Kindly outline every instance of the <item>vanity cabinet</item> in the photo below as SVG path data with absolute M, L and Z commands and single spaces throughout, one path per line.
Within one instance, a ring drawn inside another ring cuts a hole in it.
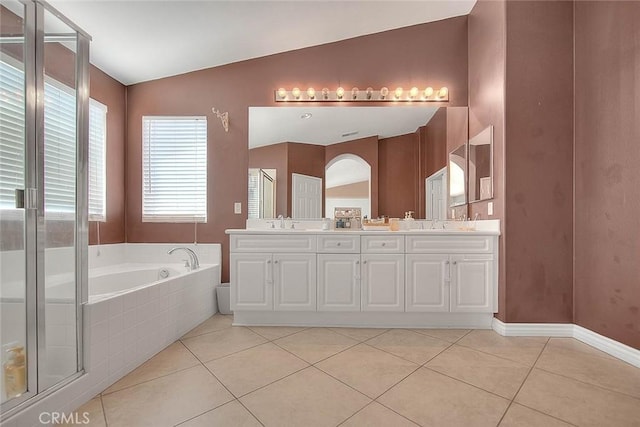
M 498 308 L 497 287 L 498 262 L 497 251 L 498 234 L 494 232 L 477 233 L 408 231 L 404 232 L 276 232 L 231 232 L 231 304 L 237 324 L 341 326 L 452 327 L 489 327 Z
M 249 235 L 239 236 L 235 235 L 230 238 L 231 254 L 231 290 L 230 301 L 232 311 L 316 311 L 316 237 L 309 235 L 279 235 L 269 236 Z
M 452 236 L 429 235 L 431 236 L 408 236 L 406 244 L 406 278 L 406 311 L 422 312 L 491 313 L 497 311 L 497 262 L 494 255 L 495 237 L 474 235 Z M 447 253 L 442 253 L 445 248 Z
M 361 307 L 362 311 L 390 311 L 403 312 L 405 307 L 404 292 L 405 285 L 404 274 L 404 255 L 400 254 L 364 254 L 361 256 L 362 264 L 361 269 L 362 273 L 361 288 Z
M 318 311 L 360 311 L 361 301 L 361 265 L 360 254 L 318 254 L 317 259 L 318 268 L 317 281 L 317 307 Z

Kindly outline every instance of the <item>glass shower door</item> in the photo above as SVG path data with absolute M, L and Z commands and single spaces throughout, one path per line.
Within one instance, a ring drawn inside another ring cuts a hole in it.
M 35 174 L 28 173 L 28 168 L 33 166 L 27 159 L 32 155 L 35 144 L 35 132 L 33 118 L 27 117 L 27 86 L 33 87 L 35 73 L 24 65 L 32 59 L 33 33 L 29 34 L 26 23 L 28 14 L 33 14 L 34 8 L 15 0 L 5 1 L 0 6 L 0 241 L 0 341 L 1 348 L 0 398 L 3 408 L 13 406 L 32 396 L 36 392 L 35 359 L 37 352 L 36 335 L 31 333 L 36 329 L 35 279 L 35 212 L 25 209 L 34 193 L 25 189 L 35 185 Z

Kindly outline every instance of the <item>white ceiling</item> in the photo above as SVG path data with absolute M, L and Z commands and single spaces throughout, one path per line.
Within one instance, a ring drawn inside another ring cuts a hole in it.
M 122 0 L 49 0 L 49 3 L 92 36 L 91 62 L 108 74 L 127 85 L 249 59 L 417 24 L 468 14 L 477 0 L 351 1 L 316 1 L 312 0 L 278 1 L 256 0 L 252 1 Z
M 370 180 L 371 167 L 369 166 L 350 158 L 346 158 L 339 160 L 326 169 L 325 178 L 325 188 L 331 188 Z
M 284 142 L 297 142 L 321 145 L 328 145 L 376 135 L 383 138 L 411 133 L 427 123 L 439 108 L 422 104 L 403 107 L 394 105 L 390 107 L 249 107 L 249 148 L 252 148 Z M 307 113 L 311 113 L 312 117 L 304 119 L 300 117 Z

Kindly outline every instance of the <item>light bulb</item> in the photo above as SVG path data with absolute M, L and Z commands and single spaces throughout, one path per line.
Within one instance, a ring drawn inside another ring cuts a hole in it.
M 448 88 L 446 87 L 442 87 L 439 91 L 438 95 L 440 98 L 444 98 L 447 97 L 448 93 Z
M 371 87 L 367 87 L 366 92 L 366 99 L 369 100 L 372 98 L 373 88 Z
M 307 89 L 307 94 L 309 98 L 309 99 L 314 100 L 315 98 L 315 93 L 316 93 L 314 88 L 311 87 Z
M 429 98 L 433 96 L 434 91 L 432 87 L 427 87 L 424 91 L 424 96 L 425 98 Z
M 380 99 L 386 99 L 387 95 L 388 95 L 389 91 L 387 87 L 382 87 L 380 91 Z
M 410 98 L 412 99 L 416 98 L 419 92 L 418 88 L 416 87 L 412 87 L 410 91 Z
M 399 88 L 396 88 L 394 94 L 395 94 L 395 98 L 398 99 L 402 96 L 403 90 L 401 87 L 397 87 Z
M 352 94 L 352 99 L 355 100 L 357 99 L 359 90 L 357 87 L 353 87 L 351 92 Z
M 300 99 L 300 96 L 301 92 L 299 88 L 295 87 L 292 91 L 292 94 L 295 99 Z
M 323 88 L 322 91 L 322 97 L 324 100 L 328 100 L 329 96 L 329 89 L 327 88 Z
M 287 93 L 286 89 L 282 88 L 279 88 L 277 92 L 279 98 L 281 99 L 285 99 L 287 95 Z
M 338 89 L 336 91 L 337 98 L 341 100 L 343 98 L 344 94 L 344 88 L 340 87 L 338 87 Z

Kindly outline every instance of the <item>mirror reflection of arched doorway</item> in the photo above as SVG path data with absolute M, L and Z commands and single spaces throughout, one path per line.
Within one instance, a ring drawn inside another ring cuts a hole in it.
M 365 160 L 358 156 L 353 154 L 342 154 L 331 160 L 325 167 L 325 217 L 329 218 L 333 218 L 334 211 L 335 207 L 354 207 L 361 208 L 363 216 L 371 217 L 371 167 Z

